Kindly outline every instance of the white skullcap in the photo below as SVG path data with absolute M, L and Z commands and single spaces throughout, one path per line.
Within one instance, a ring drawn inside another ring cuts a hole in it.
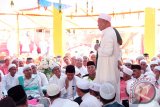
M 77 84 L 76 84 L 78 88 L 83 89 L 81 90 L 85 90 L 89 89 L 89 87 L 90 85 L 88 81 L 81 79 L 80 78 L 77 82 Z
M 76 59 L 80 59 L 83 60 L 83 57 L 81 56 L 77 56 Z
M 131 76 L 133 73 L 134 72 L 130 69 L 123 65 L 122 68 L 123 66 L 123 73 L 124 73 Z
M 79 107 L 78 103 L 75 102 L 67 99 L 64 100 L 66 100 L 62 107 Z
M 125 61 L 124 59 L 124 63 L 127 63 L 132 64 L 132 61 L 130 59 L 126 59 Z
M 154 69 L 158 70 L 159 72 L 160 70 L 160 66 L 155 66 Z
M 54 61 L 51 67 L 52 71 L 55 67 L 60 67 L 58 66 L 60 65 L 55 62 Z
M 156 61 L 152 61 L 151 60 L 150 65 L 158 65 L 158 62 Z
M 107 14 L 103 13 L 102 12 L 99 16 L 100 19 L 103 19 L 109 22 L 111 22 L 111 16 Z
M 147 61 L 144 59 L 140 61 L 140 65 L 142 63 L 146 63 L 147 65 Z
M 23 71 L 28 70 L 26 69 L 31 68 L 30 64 L 28 64 L 23 67 Z
M 104 99 L 109 100 L 114 98 L 116 93 L 114 85 L 108 82 L 105 83 L 100 86 L 100 90 L 99 93 L 100 91 L 100 96 Z
M 58 85 L 54 84 L 49 84 L 47 87 L 47 94 L 50 96 L 54 96 L 58 94 L 59 92 L 60 94 L 60 89 Z
M 36 64 L 32 63 L 28 64 L 32 67 L 32 66 L 36 66 Z
M 145 56 L 141 55 L 137 57 L 136 60 L 141 60 L 145 58 L 143 57 Z
M 8 66 L 8 70 L 13 67 L 17 67 L 16 66 L 15 64 L 11 64 Z
M 100 84 L 92 82 L 92 84 L 91 82 L 89 88 L 94 91 L 99 92 L 100 86 Z

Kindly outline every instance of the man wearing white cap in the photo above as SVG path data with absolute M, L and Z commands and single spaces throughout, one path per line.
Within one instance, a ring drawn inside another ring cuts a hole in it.
M 53 75 L 52 76 L 49 80 L 49 84 L 54 84 L 58 85 L 60 89 L 66 88 L 65 87 L 65 81 L 66 75 L 62 73 L 61 74 L 61 69 L 59 65 L 56 63 L 54 63 L 54 66 L 52 68 L 52 73 Z
M 126 87 L 128 82 L 132 81 L 131 77 L 133 73 L 133 71 L 125 66 L 122 66 L 123 76 L 123 81 L 121 81 L 120 88 L 120 98 L 122 102 L 122 103 L 125 107 L 129 106 L 129 104 L 128 99 L 129 99 L 127 94 L 126 91 Z
M 48 80 L 45 74 L 41 72 L 40 73 L 37 69 L 37 66 L 33 63 L 28 64 L 31 66 L 33 74 L 34 75 L 39 77 L 39 81 L 41 81 L 41 86 L 43 87 L 47 85 L 48 84 Z
M 87 74 L 88 74 L 88 72 L 86 68 L 85 66 L 84 68 L 83 61 L 83 57 L 79 56 L 76 58 L 76 64 L 75 69 L 76 69 L 80 70 L 81 76 L 83 76 Z
M 146 75 L 145 74 L 145 73 L 150 72 L 152 72 L 150 68 L 151 67 L 147 65 L 147 61 L 143 59 L 143 60 L 140 61 L 140 63 L 142 74 Z
M 145 59 L 143 55 L 139 55 L 136 59 L 137 65 L 138 63 L 139 65 L 141 60 Z
M 98 100 L 99 98 L 99 94 L 100 84 L 94 82 L 90 82 L 90 86 L 89 87 L 90 91 L 89 91 L 91 95 L 95 96 Z
M 18 85 L 22 85 L 27 95 L 28 99 L 37 98 L 41 98 L 39 97 L 43 96 L 43 94 L 41 88 L 41 84 L 40 77 L 35 75 L 33 75 L 32 69 L 30 65 L 28 64 L 29 65 L 25 65 L 23 69 L 24 76 L 19 76 L 16 82 Z
M 100 100 L 102 101 L 103 105 L 102 107 L 125 107 L 123 106 L 117 102 L 115 101 L 116 93 L 116 92 L 115 88 L 113 84 L 109 82 L 107 82 L 105 83 L 100 86 L 100 91 L 99 89 L 100 93 Z
M 75 102 L 72 101 L 68 99 L 64 99 L 60 98 L 60 93 L 61 95 L 60 90 L 60 89 L 58 85 L 54 84 L 49 84 L 47 87 L 47 95 L 50 99 L 51 100 L 51 104 L 50 107 L 79 107 L 79 105 Z
M 132 61 L 129 59 L 127 59 L 123 61 L 125 66 L 131 69 Z
M 16 85 L 16 82 L 15 82 L 18 76 L 16 73 L 17 69 L 15 64 L 10 64 L 8 67 L 8 69 L 9 73 L 3 77 L 2 82 L 2 89 L 3 87 L 2 91 L 3 89 L 3 94 L 6 95 L 7 95 L 7 91 L 11 88 Z
M 150 64 L 150 68 L 153 72 L 155 66 L 158 66 L 158 62 L 155 60 L 153 61 L 151 61 Z
M 99 30 L 101 30 L 103 34 L 102 33 L 102 37 L 101 42 L 99 46 L 95 46 L 95 50 L 99 51 L 98 52 L 98 59 L 97 63 L 96 76 L 95 81 L 99 83 L 105 83 L 107 81 L 111 81 L 116 84 L 118 85 L 116 86 L 117 92 L 117 98 L 115 99 L 119 100 L 119 90 L 120 74 L 118 70 L 118 61 L 120 56 L 120 52 L 119 43 L 117 43 L 117 38 L 116 33 L 112 27 L 111 26 L 111 16 L 110 16 L 106 14 L 100 14 L 98 20 L 98 24 Z
M 77 91 L 78 97 L 79 95 L 82 99 L 82 103 L 81 101 L 80 107 L 101 107 L 101 104 L 96 97 L 95 97 L 89 93 L 89 87 L 90 85 L 88 81 L 81 79 L 77 81 Z

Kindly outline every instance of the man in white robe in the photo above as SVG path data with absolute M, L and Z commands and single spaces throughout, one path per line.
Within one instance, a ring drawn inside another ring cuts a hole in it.
M 96 75 L 95 82 L 101 83 L 105 83 L 106 81 L 110 81 L 115 84 L 118 84 L 115 87 L 117 94 L 116 92 L 117 98 L 115 99 L 119 100 L 119 94 L 120 84 L 119 86 L 120 78 L 120 72 L 118 70 L 118 60 L 120 56 L 120 50 L 115 30 L 111 27 L 111 17 L 109 15 L 105 14 L 100 14 L 99 18 L 98 19 L 98 24 L 99 30 L 101 30 L 103 34 L 102 33 L 101 41 L 100 45 L 95 45 L 95 50 L 97 50 L 98 54 L 98 59 L 97 64 Z
M 5 95 L 7 95 L 7 92 L 8 90 L 16 85 L 16 80 L 18 77 L 17 72 L 16 74 L 17 70 L 16 65 L 14 64 L 10 64 L 8 67 L 8 69 L 9 73 L 4 76 L 2 80 L 2 93 Z
M 33 63 L 28 64 L 31 66 L 33 74 L 33 75 L 37 76 L 36 75 L 38 76 L 40 80 L 38 81 L 41 81 L 41 86 L 44 87 L 48 84 L 48 82 L 47 78 L 45 74 L 37 70 L 37 66 Z
M 61 74 L 61 69 L 59 65 L 55 63 L 52 69 L 52 74 L 53 74 L 51 78 L 49 80 L 49 84 L 54 84 L 58 85 L 61 91 L 62 91 L 61 94 L 63 94 L 63 90 L 65 93 L 64 87 L 65 89 L 65 81 L 66 75 L 62 73 Z

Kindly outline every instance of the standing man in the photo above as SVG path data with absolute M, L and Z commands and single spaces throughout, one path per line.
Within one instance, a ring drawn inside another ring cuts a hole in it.
M 101 41 L 100 45 L 95 45 L 95 50 L 97 50 L 98 54 L 98 60 L 97 64 L 96 75 L 95 82 L 102 83 L 107 82 L 105 81 L 110 81 L 115 84 L 116 84 L 115 87 L 117 93 L 116 99 L 119 100 L 119 91 L 120 85 L 119 87 L 120 77 L 120 72 L 118 70 L 118 60 L 120 56 L 120 50 L 119 46 L 120 44 L 118 42 L 115 30 L 111 27 L 111 17 L 109 15 L 105 14 L 100 14 L 99 18 L 98 19 L 98 26 L 100 31 L 102 31 L 102 34 Z

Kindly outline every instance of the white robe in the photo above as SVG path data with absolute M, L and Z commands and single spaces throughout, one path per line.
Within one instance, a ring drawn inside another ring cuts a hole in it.
M 111 27 L 109 27 L 107 28 L 102 31 L 103 33 L 101 40 L 100 47 L 98 49 L 98 59 L 97 64 L 96 75 L 95 82 L 100 83 L 105 83 L 106 81 L 110 81 L 115 84 L 115 88 L 117 89 L 116 92 L 117 92 L 116 95 L 117 93 L 116 99 L 118 100 L 120 99 L 119 95 L 120 93 L 119 89 L 120 91 L 120 72 L 118 70 L 118 59 L 120 56 L 120 48 L 118 42 L 117 44 L 117 39 L 116 34 L 113 28 Z
M 101 41 L 100 46 L 98 50 L 98 59 L 96 72 L 96 76 L 95 81 L 101 83 L 103 83 L 107 81 L 111 81 L 115 83 L 118 83 L 119 81 L 120 76 L 119 76 L 120 74 L 118 70 L 118 59 L 120 54 L 120 50 L 119 46 L 117 42 L 117 39 L 116 34 L 112 27 L 109 27 L 107 28 L 102 31 L 103 33 L 103 35 Z

